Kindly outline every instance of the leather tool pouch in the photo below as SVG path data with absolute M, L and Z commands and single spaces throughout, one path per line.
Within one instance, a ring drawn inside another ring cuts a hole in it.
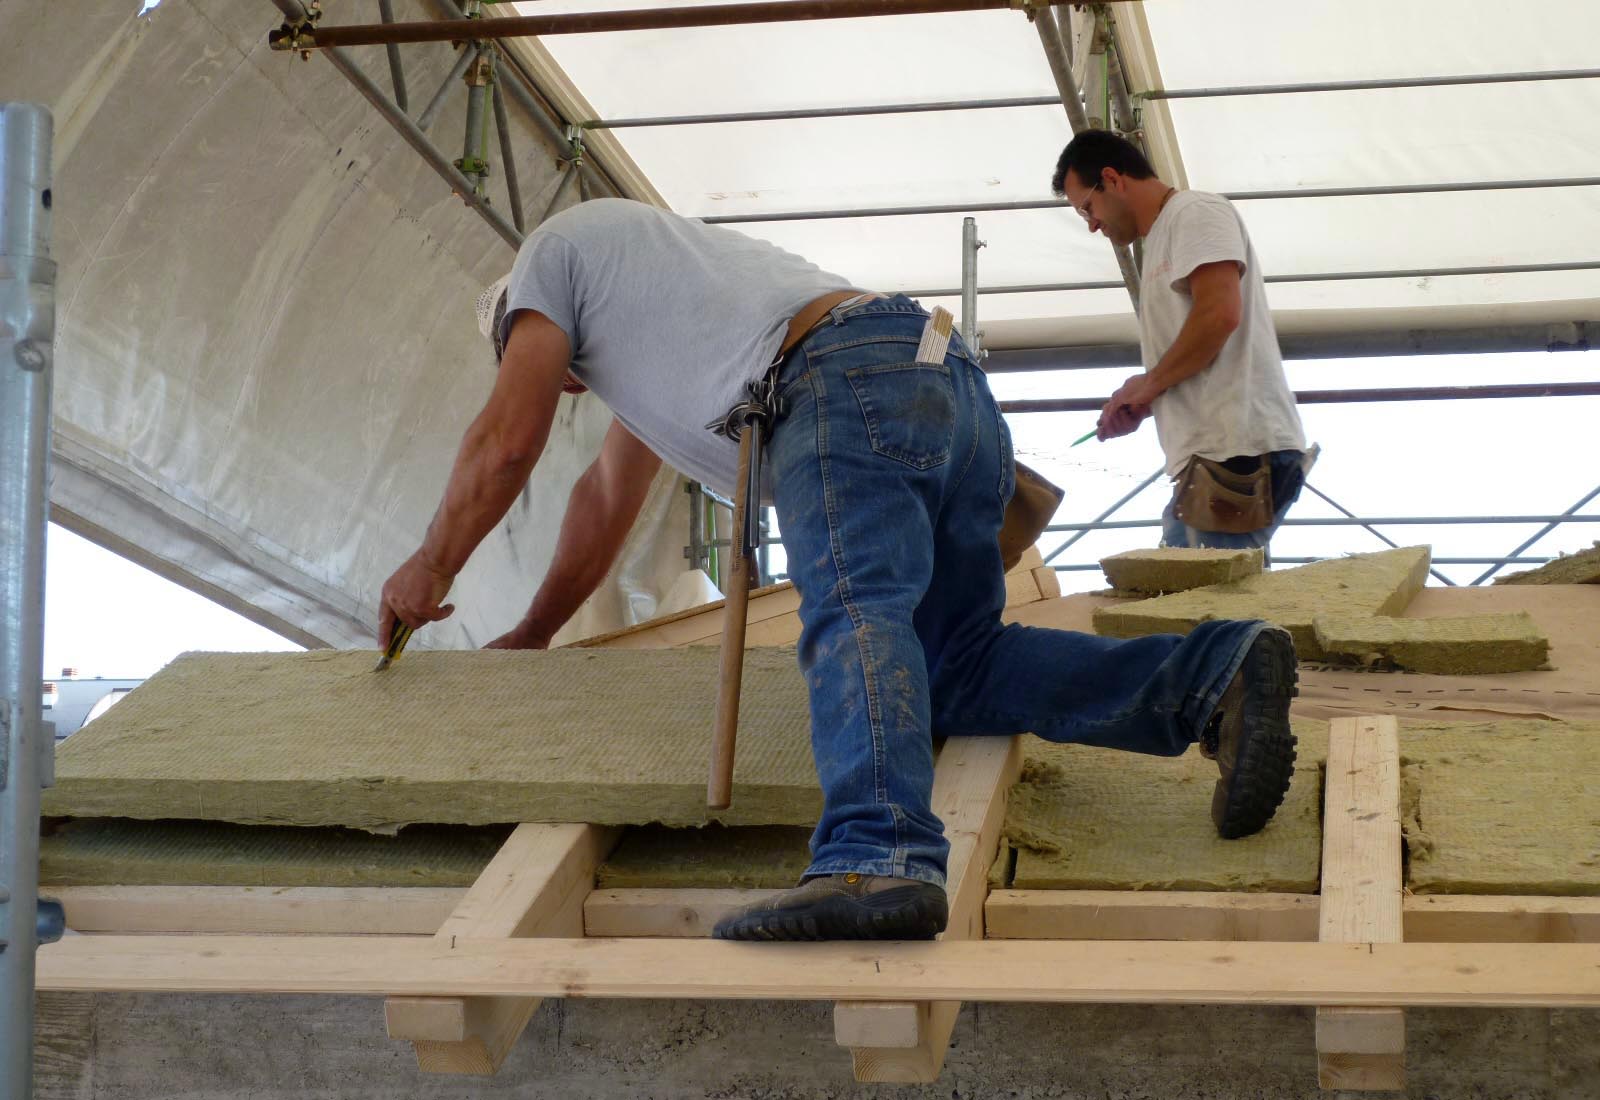
M 1221 463 L 1194 455 L 1180 474 L 1174 501 L 1174 514 L 1181 522 L 1200 531 L 1244 534 L 1268 527 L 1274 517 L 1270 465 L 1263 458 L 1255 471 L 1247 474 L 1234 473 Z
M 1064 491 L 1021 463 L 1015 463 L 1015 490 L 1005 509 L 999 540 L 1004 570 L 1008 571 L 1016 565 L 1028 548 L 1034 545 L 1054 515 L 1064 496 Z

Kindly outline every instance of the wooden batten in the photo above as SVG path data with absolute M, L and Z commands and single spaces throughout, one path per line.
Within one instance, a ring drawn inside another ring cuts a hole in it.
M 1396 944 L 1403 940 L 1403 884 L 1398 725 L 1393 716 L 1335 719 L 1331 726 L 1326 772 L 1319 938 L 1323 943 Z M 1404 1089 L 1404 1014 L 1398 1007 L 1317 1008 L 1316 1032 L 1319 1084 L 1324 1089 L 1395 1091 Z
M 583 935 L 582 906 L 592 888 L 596 868 L 614 846 L 621 830 L 589 825 L 546 825 L 520 824 L 436 932 L 432 941 L 446 949 L 461 941 L 535 936 L 576 937 Z M 495 1073 L 540 1003 L 532 997 L 389 997 L 385 1004 L 386 1027 L 390 1038 L 412 1041 L 422 1072 L 485 1075 Z

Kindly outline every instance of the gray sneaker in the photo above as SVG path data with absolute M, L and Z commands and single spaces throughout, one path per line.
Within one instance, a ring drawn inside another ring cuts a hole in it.
M 1273 626 L 1258 634 L 1233 680 L 1229 684 L 1200 739 L 1201 753 L 1217 762 L 1221 774 L 1212 794 L 1211 815 L 1219 835 L 1230 840 L 1258 833 L 1268 823 L 1285 796 L 1292 777 L 1297 743 L 1289 721 L 1289 703 L 1298 690 L 1296 660 L 1291 635 Z
M 712 933 L 718 939 L 784 941 L 858 940 L 928 940 L 945 930 L 948 918 L 948 902 L 943 888 L 920 880 L 850 873 L 813 877 L 796 888 L 747 905 L 718 921 Z

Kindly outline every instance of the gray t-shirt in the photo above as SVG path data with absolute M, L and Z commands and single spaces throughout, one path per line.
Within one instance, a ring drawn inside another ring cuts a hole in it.
M 508 286 L 503 337 L 517 310 L 537 310 L 566 332 L 572 351 L 572 373 L 609 407 L 629 430 L 674 468 L 724 494 L 731 491 L 737 472 L 737 445 L 705 428 L 743 398 L 745 384 L 763 375 L 779 350 L 789 320 L 807 304 L 830 292 L 853 288 L 846 280 L 772 244 L 628 199 L 597 199 L 578 204 L 547 220 L 522 243 Z

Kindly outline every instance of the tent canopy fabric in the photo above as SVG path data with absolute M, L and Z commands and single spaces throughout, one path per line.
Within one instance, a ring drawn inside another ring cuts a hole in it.
M 1226 193 L 1548 179 L 1600 179 L 1600 79 L 1170 100 L 1166 102 L 1187 186 Z M 1051 95 L 1056 88 L 1036 33 L 1021 11 L 978 12 L 548 37 L 543 42 L 604 119 Z M 1049 199 L 1050 172 L 1071 131 L 1061 106 L 618 129 L 614 134 L 674 209 L 694 217 Z M 1514 12 L 1487 0 L 1344 0 L 1286 5 L 1269 0 L 1154 0 L 1110 5 L 1120 41 L 1148 46 L 1161 87 L 1177 89 L 1593 69 L 1600 7 L 1582 0 L 1557 0 Z M 1241 204 L 1264 268 L 1279 276 L 1593 261 L 1585 243 L 1600 236 L 1600 186 L 1247 201 Z M 1291 332 L 1600 318 L 1600 269 L 1587 271 L 1279 283 L 1269 296 Z M 959 287 L 961 213 L 931 215 L 741 223 L 738 228 L 789 247 L 864 285 L 887 291 Z M 1063 208 L 978 213 L 981 287 L 1119 279 L 1110 248 Z M 992 348 L 1132 339 L 1132 310 L 1124 290 L 983 295 L 977 313 Z M 541 0 L 518 9 L 545 15 L 594 7 L 576 0 Z M 666 3 L 606 3 L 607 8 L 648 8 Z
M 473 297 L 509 265 L 511 253 L 326 62 L 267 50 L 278 13 L 263 0 L 169 0 L 143 18 L 134 4 L 84 7 L 20 0 L 0 8 L 0 98 L 46 102 L 55 114 L 55 257 L 59 265 L 52 503 L 58 520 L 306 644 L 369 645 L 380 583 L 421 538 L 462 433 L 492 385 L 494 363 L 474 329 Z M 1600 178 L 1600 79 L 1145 101 L 1145 129 L 1172 179 L 1219 192 Z M 548 37 L 537 44 L 600 119 L 1047 95 L 1056 89 L 1036 32 L 1020 10 Z M 616 129 L 590 147 L 616 151 L 671 208 L 694 217 L 1047 200 L 1050 171 L 1071 130 L 1059 105 L 1013 109 Z M 1555 0 L 1516 12 L 1485 0 L 1153 1 L 1110 5 L 1133 92 L 1249 84 L 1580 69 L 1593 64 L 1600 4 Z M 1271 275 L 1587 262 L 1600 235 L 1600 187 L 1589 185 L 1395 195 L 1250 200 L 1240 204 Z M 1277 282 L 1269 293 L 1284 332 L 1600 319 L 1600 271 Z M 596 449 L 610 418 L 594 401 L 567 402 L 530 489 L 458 582 L 456 617 L 419 635 L 418 645 L 478 645 L 513 624 L 550 559 L 566 493 Z M 958 287 L 961 213 L 740 223 L 742 227 L 879 291 Z M 978 213 L 982 287 L 1118 279 L 1111 252 L 1066 207 Z M 1124 290 L 983 294 L 978 318 L 992 349 L 1130 341 L 1134 319 Z M 684 565 L 686 497 L 665 473 L 613 578 L 572 631 L 590 633 L 646 618 Z M 558 155 L 515 110 L 523 202 L 536 215 L 557 192 Z M 455 61 L 447 44 L 406 47 L 413 114 Z M 460 139 L 465 106 L 453 94 L 430 134 L 446 150 Z M 380 87 L 389 82 L 382 48 L 351 51 Z M 540 0 L 529 12 L 593 10 L 593 0 Z M 1086 15 L 1076 12 L 1068 29 L 1082 59 Z M 403 18 L 434 18 L 435 4 L 401 5 Z M 330 21 L 364 21 L 372 12 L 332 9 Z M 668 5 L 607 0 L 606 9 Z

